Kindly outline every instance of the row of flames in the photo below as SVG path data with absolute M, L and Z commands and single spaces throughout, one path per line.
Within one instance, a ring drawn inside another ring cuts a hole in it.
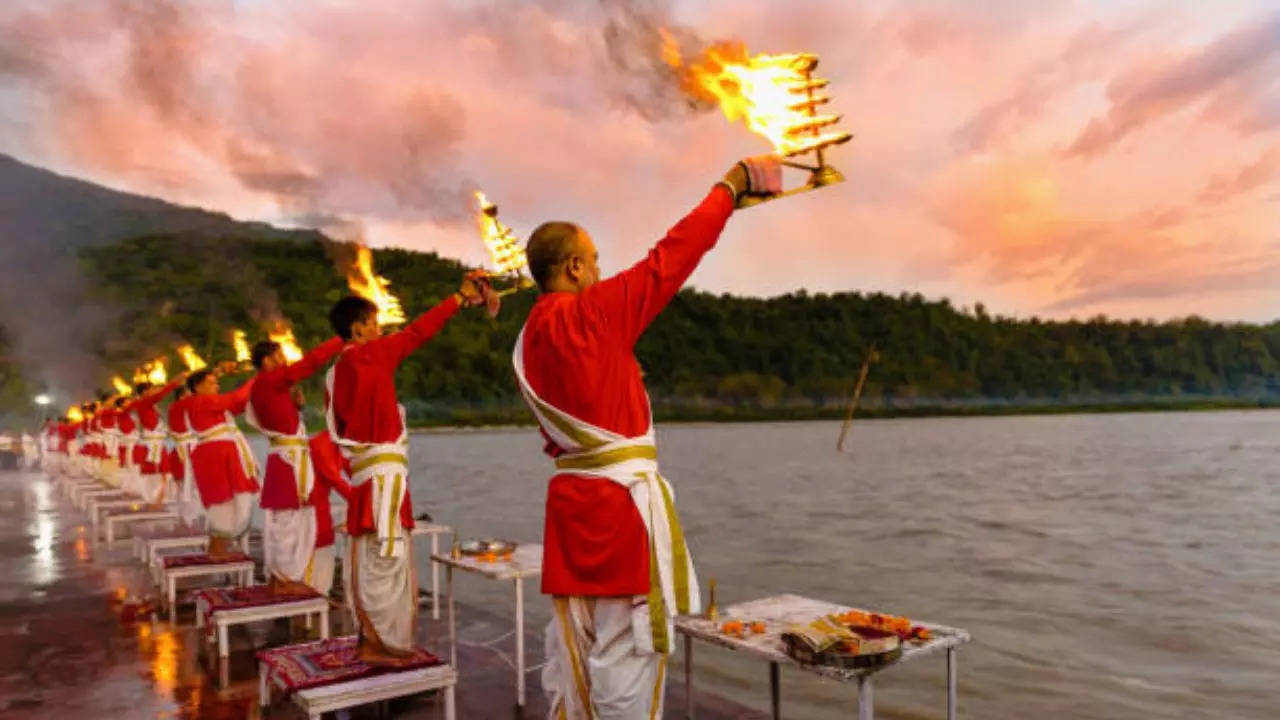
M 830 81 L 812 76 L 819 59 L 811 53 L 749 55 L 742 43 L 719 43 L 688 60 L 681 53 L 673 35 L 662 30 L 660 56 L 675 73 L 684 91 L 692 97 L 716 104 L 730 122 L 743 122 L 750 130 L 768 139 L 776 153 L 790 158 L 811 153 L 816 156 L 816 166 L 789 164 L 813 171 L 824 169 L 823 149 L 851 140 L 851 134 L 834 128 L 842 116 L 818 111 L 832 99 L 825 91 Z M 491 264 L 490 276 L 515 281 L 514 291 L 533 285 L 527 275 L 527 256 L 511 229 L 497 219 L 497 208 L 480 190 L 475 190 L 477 225 Z M 390 281 L 374 272 L 371 252 L 364 244 L 356 245 L 357 256 L 346 272 L 349 289 L 377 305 L 379 324 L 398 324 L 406 320 L 398 298 L 389 291 Z
M 664 30 L 661 34 L 660 56 L 676 75 L 684 91 L 692 97 L 716 104 L 730 122 L 742 122 L 747 128 L 767 139 L 777 153 L 789 158 L 814 152 L 817 166 L 791 164 L 817 172 L 826 169 L 822 153 L 825 148 L 848 141 L 852 135 L 834 128 L 842 116 L 817 112 L 832 100 L 824 91 L 830 82 L 811 75 L 819 62 L 815 54 L 750 55 L 742 43 L 719 43 L 690 59 L 683 56 L 674 36 Z M 497 207 L 477 189 L 477 225 L 492 266 L 491 277 L 509 279 L 516 283 L 508 292 L 533 285 L 527 276 L 527 257 L 512 230 L 497 219 Z M 407 321 L 401 302 L 390 290 L 390 281 L 374 271 L 371 249 L 357 243 L 355 259 L 345 272 L 349 290 L 375 303 L 379 325 L 396 325 Z M 303 356 L 290 327 L 279 322 L 267 336 L 280 345 L 288 362 L 295 362 Z M 157 386 L 167 381 L 164 357 L 155 359 L 133 372 L 133 385 L 148 382 Z M 245 331 L 234 328 L 230 336 L 236 362 L 248 363 L 252 356 Z M 208 366 L 189 343 L 175 349 L 188 371 L 197 371 Z M 118 395 L 131 395 L 134 386 L 116 375 L 111 381 Z M 79 420 L 80 410 L 73 406 L 67 416 Z

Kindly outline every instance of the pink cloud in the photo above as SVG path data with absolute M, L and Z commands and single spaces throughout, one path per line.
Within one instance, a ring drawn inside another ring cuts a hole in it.
M 681 22 L 703 39 L 741 38 L 755 52 L 815 51 L 854 141 L 830 155 L 848 182 L 741 213 L 693 280 L 708 290 L 768 294 L 793 290 L 922 290 L 1015 313 L 1123 310 L 1165 316 L 1208 304 L 1239 316 L 1265 317 L 1280 305 L 1266 306 L 1267 243 L 1275 241 L 1274 211 L 1260 204 L 1275 195 L 1280 108 L 1275 82 L 1277 16 L 1257 16 L 1222 34 L 1201 20 L 1219 17 L 1211 9 L 1151 10 L 1127 5 L 1084 13 L 1076 3 L 1003 1 L 976 11 L 967 3 L 713 2 L 677 4 L 648 20 Z M 275 222 L 337 216 L 363 220 L 371 241 L 438 251 L 477 263 L 483 259 L 470 222 L 470 189 L 482 187 L 520 234 L 553 217 L 585 223 L 600 244 L 606 270 L 625 267 L 696 201 L 736 157 L 764 150 L 763 142 L 714 113 L 684 112 L 640 58 L 620 72 L 602 31 L 628 3 L 500 2 L 406 4 L 390 0 L 308 3 L 76 3 L 65 1 L 10 3 L 0 10 L 0 83 L 26 98 L 23 123 L 0 135 L 0 149 L 117 186 Z M 645 25 L 627 48 L 643 51 Z
M 1210 117 L 1252 111 L 1235 109 L 1240 104 L 1251 105 L 1275 90 L 1276 67 L 1280 58 L 1280 13 L 1258 22 L 1251 22 L 1201 48 L 1155 62 L 1138 61 L 1108 85 L 1107 96 L 1111 106 L 1107 115 L 1092 119 L 1066 151 L 1070 156 L 1091 156 L 1103 151 L 1148 124 L 1183 109 L 1197 101 L 1208 99 L 1221 105 Z

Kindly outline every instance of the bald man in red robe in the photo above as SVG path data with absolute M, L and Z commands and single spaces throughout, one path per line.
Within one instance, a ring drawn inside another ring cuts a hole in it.
M 586 232 L 572 223 L 551 222 L 537 228 L 526 247 L 530 269 L 542 293 L 529 315 L 512 356 L 518 383 L 547 440 L 545 450 L 559 470 L 547 487 L 542 592 L 552 595 L 555 616 L 547 629 L 548 660 L 543 677 L 553 717 L 581 720 L 661 718 L 666 655 L 670 653 L 674 614 L 697 612 L 700 604 L 696 575 L 675 508 L 674 491 L 658 470 L 649 401 L 633 349 L 640 336 L 685 282 L 704 254 L 713 247 L 740 197 L 778 192 L 781 180 L 777 157 L 748 158 L 734 167 L 691 213 L 674 226 L 643 260 L 613 277 L 601 280 L 594 243 Z

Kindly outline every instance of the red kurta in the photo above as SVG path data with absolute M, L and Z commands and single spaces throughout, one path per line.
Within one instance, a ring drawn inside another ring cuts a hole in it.
M 156 408 L 157 403 L 182 384 L 181 380 L 175 379 L 161 388 L 145 394 L 133 403 L 133 410 L 137 418 L 139 428 L 141 433 L 153 432 L 160 428 L 160 415 Z M 144 474 L 155 474 L 163 471 L 163 457 L 160 467 L 147 460 L 148 450 L 146 445 L 139 436 L 139 442 L 134 445 L 132 457 L 134 465 Z
M 57 427 L 58 435 L 57 451 L 63 454 L 69 454 L 70 448 L 70 443 L 74 441 L 82 423 L 71 423 L 59 423 Z
M 293 386 L 316 372 L 344 346 L 341 338 L 335 337 L 310 350 L 300 361 L 269 371 L 262 371 L 256 375 L 250 397 L 250 403 L 259 426 L 265 430 L 286 435 L 295 435 L 303 422 L 290 394 Z M 273 454 L 268 454 L 263 474 L 263 489 L 260 503 L 262 508 L 274 510 L 295 509 L 299 507 L 297 485 L 292 466 Z
M 718 185 L 693 212 L 677 223 L 640 263 L 579 293 L 544 293 L 533 307 L 524 327 L 523 346 L 526 378 L 539 397 L 579 419 L 629 437 L 644 435 L 650 423 L 650 411 L 640 369 L 632 351 L 638 338 L 688 278 L 704 254 L 713 247 L 734 207 L 728 190 Z M 545 594 L 599 596 L 644 595 L 650 590 L 648 534 L 627 488 L 608 480 L 560 472 L 550 480 L 547 493 L 542 590 Z M 563 451 L 548 441 L 545 452 L 554 457 Z
M 116 410 L 116 422 L 121 435 L 120 445 L 118 449 L 118 461 L 122 467 L 127 467 L 132 459 L 132 449 L 137 438 L 134 434 L 138 426 L 132 415 L 132 411 L 136 404 L 137 399 L 126 403 Z
M 189 396 L 185 396 L 176 400 L 169 405 L 166 412 L 166 420 L 171 440 L 177 435 L 188 433 L 188 427 L 185 413 L 186 401 Z M 177 447 L 175 438 L 175 447 L 169 450 L 164 460 L 165 466 L 164 471 L 177 481 L 183 481 L 185 473 L 184 463 Z
M 192 452 L 191 460 L 194 477 L 202 502 L 206 508 L 229 500 L 237 493 L 258 491 L 257 480 L 245 472 L 236 443 L 224 440 L 198 441 Z M 249 381 L 230 393 L 207 395 L 195 394 L 183 399 L 190 430 L 198 434 L 226 422 L 228 412 L 237 415 L 244 412 L 253 383 Z
M 309 501 L 316 514 L 317 530 L 315 547 L 319 548 L 334 545 L 335 537 L 329 496 L 331 491 L 335 491 L 350 503 L 354 490 L 344 478 L 344 473 L 350 468 L 326 430 L 313 435 L 309 441 L 310 451 L 316 472 L 314 485 Z
M 359 443 L 389 443 L 397 441 L 404 430 L 395 389 L 394 374 L 397 367 L 409 354 L 436 334 L 458 310 L 458 300 L 453 295 L 421 315 L 402 330 L 362 344 L 348 344 L 339 356 L 335 366 L 331 403 L 336 433 L 341 438 Z M 355 487 L 348 506 L 348 532 L 354 535 L 374 532 L 371 486 L 368 482 Z M 403 528 L 413 528 L 412 499 L 407 492 L 400 512 Z

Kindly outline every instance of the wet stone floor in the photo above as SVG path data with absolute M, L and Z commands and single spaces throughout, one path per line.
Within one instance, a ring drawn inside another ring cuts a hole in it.
M 0 718 L 135 718 L 221 720 L 252 718 L 306 718 L 286 700 L 278 699 L 264 712 L 259 707 L 254 650 L 306 639 L 302 628 L 291 630 L 285 621 L 232 627 L 228 686 L 220 690 L 216 658 L 210 666 L 199 650 L 192 605 L 181 606 L 175 626 L 155 610 L 157 594 L 141 564 L 131 554 L 131 542 L 96 543 L 87 518 L 40 473 L 0 472 Z M 514 673 L 498 654 L 485 648 L 459 646 L 459 665 L 463 671 L 457 690 L 457 718 L 544 718 L 547 712 L 537 670 L 528 673 L 527 703 L 522 713 L 514 708 Z M 431 693 L 352 710 L 350 718 L 443 718 L 442 699 Z M 700 691 L 698 717 L 703 720 L 753 720 L 765 716 L 739 707 Z M 423 646 L 442 654 L 447 653 L 447 631 L 442 621 L 431 621 L 429 607 L 423 605 L 419 633 Z M 458 603 L 459 637 L 478 627 L 502 626 L 502 619 Z M 666 718 L 684 717 L 683 686 L 676 681 L 668 684 Z M 334 636 L 353 632 L 348 613 L 336 600 L 330 614 Z M 528 632 L 529 664 L 539 663 L 540 637 Z

